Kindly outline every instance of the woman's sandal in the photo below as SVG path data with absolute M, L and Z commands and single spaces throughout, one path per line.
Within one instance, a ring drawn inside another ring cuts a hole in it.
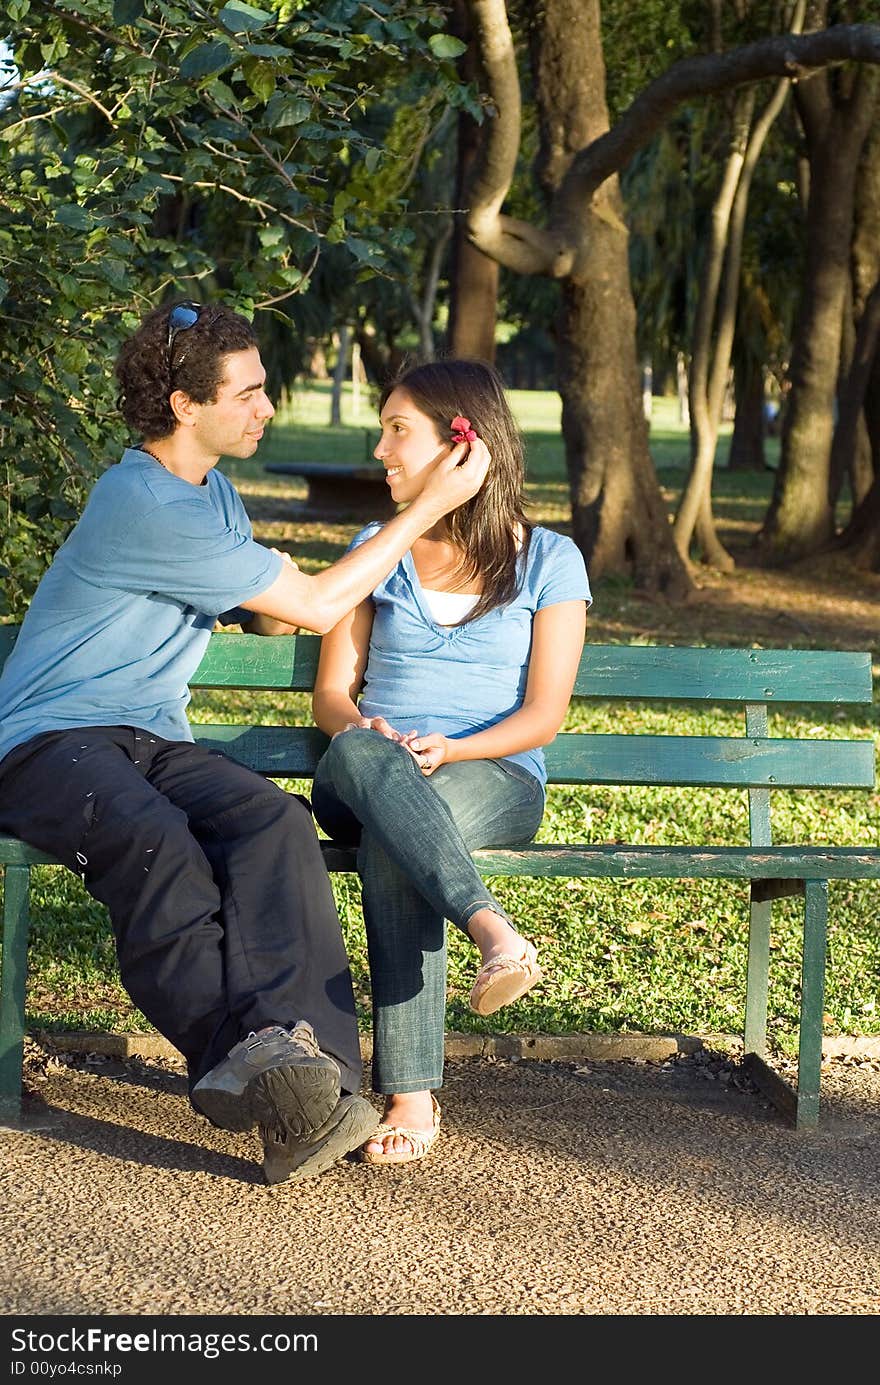
M 441 1109 L 435 1097 L 431 1094 L 433 1121 L 431 1131 L 424 1131 L 382 1123 L 366 1143 L 384 1142 L 390 1137 L 401 1137 L 409 1143 L 411 1149 L 404 1151 L 384 1150 L 380 1152 L 368 1151 L 364 1144 L 360 1151 L 360 1157 L 363 1162 L 373 1165 L 380 1165 L 410 1162 L 422 1159 L 429 1153 L 436 1141 L 440 1128 Z
M 522 997 L 541 980 L 542 971 L 536 960 L 536 949 L 531 942 L 524 940 L 524 949 L 522 955 L 518 957 L 508 954 L 500 954 L 487 961 L 479 971 L 470 996 L 470 1008 L 478 1014 L 485 1016 Z

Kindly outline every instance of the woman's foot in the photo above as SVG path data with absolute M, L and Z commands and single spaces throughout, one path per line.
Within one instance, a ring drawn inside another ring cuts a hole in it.
M 468 933 L 480 951 L 483 965 L 495 956 L 507 953 L 515 954 L 520 951 L 525 941 L 505 918 L 492 909 L 484 908 L 479 910 L 468 919 L 467 926 Z
M 533 944 L 523 937 L 504 919 L 492 910 L 484 909 L 479 911 L 468 920 L 468 931 L 481 953 L 482 965 L 471 992 L 470 1006 L 476 1013 L 485 1016 L 522 997 L 540 981 L 542 974 Z
M 383 1122 L 373 1136 L 362 1146 L 361 1155 L 364 1162 L 375 1164 L 410 1162 L 423 1158 L 430 1151 L 439 1133 L 440 1121 L 440 1108 L 431 1091 L 393 1094 L 387 1096 Z

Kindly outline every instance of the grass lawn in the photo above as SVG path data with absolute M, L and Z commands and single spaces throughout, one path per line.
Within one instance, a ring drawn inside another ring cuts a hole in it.
M 448 1028 L 477 1031 L 728 1033 L 741 1029 L 748 917 L 747 891 L 735 883 L 520 881 L 492 881 L 502 902 L 540 946 L 547 980 L 524 1001 L 483 1021 L 469 1012 L 466 1001 L 475 969 L 474 953 L 456 931 L 451 929 Z M 750 558 L 749 543 L 765 512 L 773 473 L 734 473 L 720 467 L 713 490 L 720 535 L 738 559 L 734 574 L 702 573 L 694 600 L 681 606 L 653 599 L 618 579 L 597 583 L 588 638 L 600 642 L 790 646 L 880 650 L 877 613 L 880 579 L 814 565 L 791 573 L 763 573 Z M 263 473 L 263 463 L 287 458 L 364 462 L 377 438 L 374 406 L 364 389 L 357 412 L 347 386 L 341 427 L 329 429 L 329 384 L 297 392 L 276 419 L 256 459 L 222 464 L 243 493 L 259 539 L 293 553 L 303 569 L 315 571 L 340 555 L 358 523 L 317 523 L 302 516 L 305 482 Z M 36 871 L 27 1020 L 34 1027 L 134 1030 L 150 1028 L 120 990 L 106 917 L 71 874 L 51 869 Z M 748 843 L 745 792 L 553 788 L 539 840 Z M 877 979 L 880 974 L 880 888 L 832 883 L 826 1025 L 828 1034 L 880 1034 Z M 776 793 L 776 841 L 880 846 L 880 798 L 863 793 Z M 529 497 L 536 520 L 566 532 L 569 518 L 557 395 L 514 390 L 511 401 L 527 440 Z M 730 712 L 655 705 L 607 709 L 584 698 L 572 706 L 565 729 L 741 733 Z M 799 912 L 794 901 L 775 904 L 771 988 L 774 1042 L 791 1052 L 797 1013 Z M 305 696 L 198 693 L 190 710 L 194 721 L 308 722 L 309 708 Z M 651 426 L 652 454 L 671 509 L 684 480 L 689 445 L 672 400 L 655 400 Z M 369 1025 L 369 987 L 357 880 L 333 877 L 363 1023 Z M 796 717 L 774 712 L 771 735 L 824 735 L 822 709 L 800 708 Z M 832 715 L 831 735 L 848 738 L 876 737 L 880 708 Z M 775 443 L 769 443 L 768 463 L 776 464 Z

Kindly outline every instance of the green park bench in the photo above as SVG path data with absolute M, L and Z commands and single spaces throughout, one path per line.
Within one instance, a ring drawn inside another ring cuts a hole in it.
M 750 845 L 638 845 L 616 842 L 538 843 L 523 848 L 475 852 L 478 869 L 487 876 L 715 879 L 749 882 L 750 917 L 743 1038 L 747 1071 L 790 1123 L 805 1128 L 818 1123 L 829 880 L 880 879 L 880 848 L 771 844 L 771 790 L 874 788 L 874 743 L 827 738 L 768 738 L 768 707 L 784 704 L 870 704 L 872 696 L 871 657 L 865 652 L 597 645 L 586 644 L 575 689 L 575 695 L 625 704 L 644 699 L 693 704 L 738 704 L 744 711 L 743 736 L 563 733 L 545 752 L 551 785 L 676 786 L 747 790 Z M 15 1120 L 20 1108 L 28 931 L 29 870 L 53 861 L 15 839 L 0 836 L 0 865 L 5 867 L 4 931 L 0 991 L 0 1104 Z M 204 689 L 308 691 L 313 687 L 320 639 L 312 634 L 271 638 L 216 632 L 191 686 Z M 804 896 L 797 1086 L 787 1083 L 766 1062 L 771 901 L 786 894 Z M 315 727 L 234 724 L 193 726 L 195 738 L 274 778 L 310 779 L 327 740 Z M 354 851 L 323 841 L 324 858 L 330 871 L 353 871 Z M 0 627 L 0 664 L 14 641 L 14 627 Z
M 376 463 L 331 463 L 300 461 L 265 463 L 265 473 L 291 476 L 306 480 L 307 493 L 303 513 L 310 518 L 361 518 L 365 520 L 394 517 L 398 507 L 391 497 L 384 467 Z

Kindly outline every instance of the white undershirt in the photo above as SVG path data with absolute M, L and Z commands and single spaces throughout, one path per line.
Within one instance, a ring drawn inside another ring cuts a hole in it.
M 455 625 L 472 611 L 480 599 L 479 595 L 442 591 L 423 587 L 422 591 L 433 620 L 439 625 Z

